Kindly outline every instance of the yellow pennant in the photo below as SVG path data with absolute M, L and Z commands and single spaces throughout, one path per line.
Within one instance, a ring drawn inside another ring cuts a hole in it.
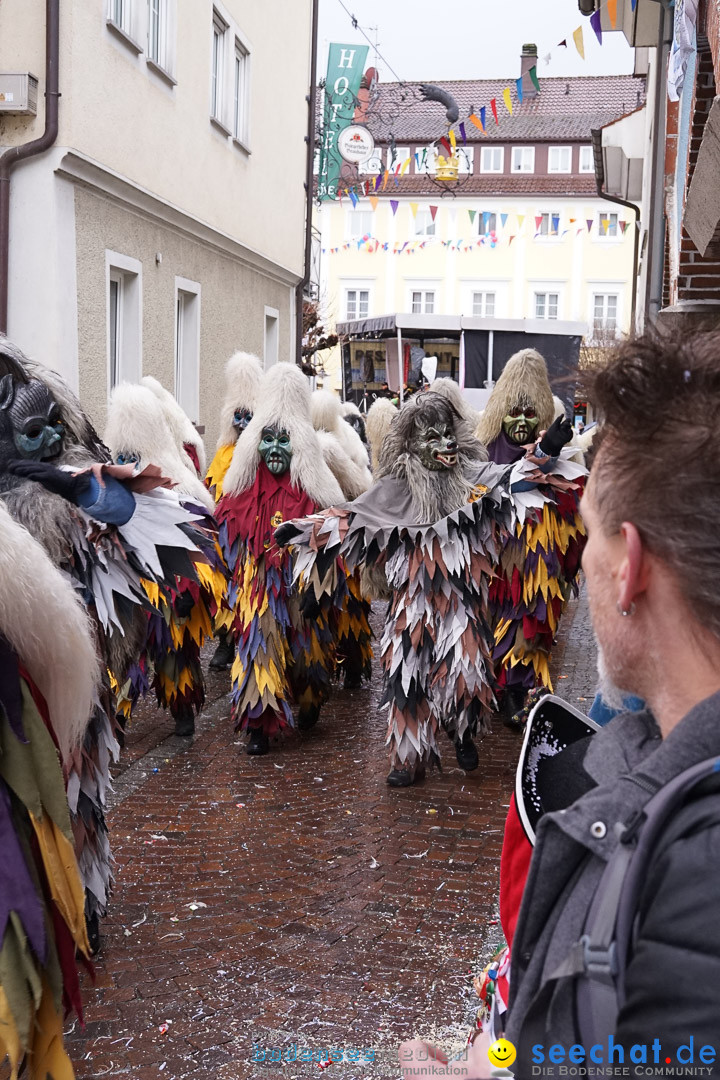
M 573 39 L 577 50 L 581 58 L 585 59 L 583 35 L 582 25 L 578 27 L 573 33 Z
M 453 153 L 455 152 L 456 148 L 456 138 L 454 130 L 450 129 L 449 132 L 449 137 L 450 143 L 452 147 Z
M 411 159 L 408 156 L 403 163 L 400 171 L 400 175 L 404 175 L 408 171 L 410 164 Z
M 376 210 L 379 202 L 379 198 L 373 194 L 368 197 L 374 212 Z
M 415 218 L 418 210 L 419 204 L 415 202 L 412 202 L 408 205 L 410 205 L 411 212 L 414 218 Z
M 510 115 L 512 115 L 513 110 L 511 96 L 509 87 L 507 87 L 503 90 L 503 94 L 502 94 L 505 105 Z

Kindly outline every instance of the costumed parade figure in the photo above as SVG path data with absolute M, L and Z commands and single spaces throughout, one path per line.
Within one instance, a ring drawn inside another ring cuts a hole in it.
M 385 703 L 388 707 L 388 738 L 392 768 L 387 780 L 391 786 L 406 787 L 424 774 L 426 764 L 440 763 L 435 734 L 441 726 L 454 742 L 458 762 L 466 771 L 477 767 L 478 757 L 472 736 L 485 730 L 493 708 L 492 632 L 486 617 L 488 586 L 505 536 L 529 514 L 542 511 L 545 504 L 573 483 L 584 472 L 558 455 L 571 433 L 556 426 L 545 435 L 544 443 L 516 465 L 499 466 L 486 462 L 486 451 L 444 396 L 425 391 L 408 402 L 397 416 L 383 442 L 378 479 L 370 490 L 353 503 L 283 525 L 276 533 L 276 541 L 294 547 L 297 579 L 317 595 L 334 587 L 333 570 L 340 555 L 351 571 L 362 566 L 383 577 L 392 594 L 381 645 L 381 659 L 386 677 Z
M 112 878 L 111 859 L 104 809 L 111 759 L 117 757 L 115 702 L 109 675 L 122 684 L 142 644 L 149 605 L 143 581 L 152 583 L 169 597 L 178 573 L 194 576 L 192 557 L 200 557 L 192 515 L 183 508 L 156 468 L 135 476 L 131 466 L 115 466 L 72 392 L 55 372 L 29 360 L 6 339 L 0 337 L 0 496 L 11 514 L 40 542 L 55 565 L 70 579 L 92 617 L 98 654 L 102 657 L 103 679 L 87 723 L 83 743 L 63 763 L 68 776 L 68 795 L 77 857 L 84 886 L 89 938 L 94 952 L 99 944 L 98 917 L 105 913 Z
M 167 425 L 170 430 L 177 450 L 186 466 L 190 467 L 200 479 L 204 478 L 206 470 L 206 455 L 203 441 L 194 424 L 171 393 L 153 376 L 144 376 L 141 381 L 142 385 L 152 392 L 159 401 Z
M 217 507 L 221 546 L 231 577 L 228 598 L 232 611 L 236 654 L 232 669 L 232 715 L 237 729 L 249 732 L 248 754 L 267 754 L 270 738 L 294 728 L 291 704 L 298 705 L 298 728 L 312 727 L 328 694 L 335 661 L 329 613 L 310 595 L 302 609 L 294 583 L 291 553 L 276 546 L 272 535 L 277 524 L 344 500 L 341 489 L 326 464 L 310 416 L 310 392 L 307 380 L 295 365 L 278 363 L 264 377 L 254 416 L 237 443 L 224 483 L 224 494 Z
M 225 393 L 220 415 L 220 432 L 217 444 L 217 449 L 206 475 L 205 481 L 216 503 L 222 498 L 225 476 L 232 460 L 236 442 L 252 418 L 263 376 L 263 368 L 257 356 L 243 352 L 236 352 L 227 362 L 225 368 Z M 226 604 L 216 623 L 216 633 L 218 644 L 209 666 L 216 670 L 230 670 L 235 654 L 235 644 L 232 634 L 232 615 Z
M 73 1010 L 82 1018 L 76 955 L 87 961 L 89 949 L 84 916 L 85 897 L 74 853 L 74 843 L 58 746 L 66 762 L 81 746 L 96 690 L 98 666 L 88 618 L 70 582 L 53 566 L 42 547 L 12 519 L 0 501 L 0 820 L 2 824 L 2 857 L 0 861 L 0 1061 L 7 1057 L 14 1080 L 25 1058 L 25 1076 L 32 1080 L 71 1080 L 75 1073 L 63 1047 L 63 1019 Z
M 356 404 L 350 401 L 346 401 L 342 403 L 342 413 L 345 420 L 357 433 L 369 454 L 369 448 L 365 423 L 365 418 Z
M 398 413 L 398 409 L 387 398 L 379 397 L 373 402 L 368 411 L 365 422 L 366 432 L 370 448 L 372 474 L 377 475 L 380 465 L 380 456 L 384 439 Z
M 508 726 L 521 726 L 515 715 L 523 708 L 528 690 L 538 687 L 552 689 L 549 671 L 549 657 L 562 613 L 578 573 L 584 533 L 579 507 L 582 485 L 557 494 L 555 500 L 544 507 L 541 518 L 519 523 L 504 547 L 495 580 L 491 583 L 490 598 L 495 643 L 493 652 L 504 721 Z M 512 356 L 498 379 L 477 428 L 478 438 L 487 445 L 490 459 L 500 465 L 520 461 L 539 433 L 563 418 L 554 419 L 555 408 L 544 358 L 534 349 L 525 349 Z
M 196 563 L 194 579 L 177 576 L 171 596 L 163 597 L 155 583 L 147 582 L 146 590 L 154 609 L 148 617 L 147 635 L 142 651 L 141 666 L 152 673 L 152 683 L 159 705 L 170 712 L 175 722 L 175 735 L 187 737 L 195 733 L 195 719 L 205 702 L 205 684 L 200 662 L 200 649 L 213 634 L 214 620 L 222 604 L 226 581 L 222 557 L 217 546 L 217 528 L 213 516 L 214 502 L 187 455 L 180 449 L 167 422 L 161 400 L 145 385 L 120 384 L 111 394 L 105 439 L 114 460 L 121 465 L 132 464 L 138 472 L 153 464 L 175 485 L 174 490 L 181 502 L 194 517 L 196 529 L 203 534 L 202 546 L 204 561 Z M 132 692 L 123 702 L 127 714 L 137 694 Z

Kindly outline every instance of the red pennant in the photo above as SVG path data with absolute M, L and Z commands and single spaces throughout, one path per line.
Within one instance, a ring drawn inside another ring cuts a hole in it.
M 440 145 L 445 151 L 448 158 L 452 157 L 452 150 L 450 144 L 446 138 L 442 137 L 440 140 Z
M 499 123 L 497 109 L 497 103 L 495 98 L 490 100 L 491 109 L 497 126 L 499 126 Z
M 429 210 L 431 214 L 431 218 L 434 223 L 436 215 L 438 209 L 437 205 L 430 205 Z
M 542 221 L 542 215 L 536 215 L 535 218 L 536 231 L 539 231 Z

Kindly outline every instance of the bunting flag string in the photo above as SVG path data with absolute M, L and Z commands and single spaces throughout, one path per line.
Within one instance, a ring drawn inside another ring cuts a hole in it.
M 496 126 L 499 126 L 499 123 L 497 109 L 497 103 L 496 98 L 492 98 L 490 102 L 491 109 L 495 120 Z
M 599 10 L 597 10 L 590 16 L 590 23 L 597 37 L 599 44 L 602 45 L 602 37 L 601 14 Z
M 511 116 L 513 111 L 512 104 L 510 89 L 511 88 L 507 87 L 503 90 L 503 99 L 507 110 Z
M 577 51 L 583 60 L 585 59 L 584 43 L 582 26 L 579 26 L 573 33 L 573 38 Z
M 615 30 L 617 21 L 617 0 L 608 0 L 607 4 L 607 8 L 610 24 L 612 29 Z

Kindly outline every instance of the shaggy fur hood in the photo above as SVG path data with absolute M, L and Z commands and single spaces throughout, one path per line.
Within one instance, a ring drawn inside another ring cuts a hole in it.
M 440 394 L 447 399 L 457 412 L 470 426 L 473 431 L 477 428 L 481 416 L 469 403 L 464 397 L 458 383 L 450 378 L 444 377 L 435 379 L 429 387 L 430 391 Z
M 51 719 L 64 760 L 83 741 L 100 675 L 88 616 L 69 580 L 55 568 L 39 543 L 20 525 L 15 522 L 0 501 L 0 631 L 24 664 L 47 702 Z
M 344 501 L 342 490 L 324 459 L 318 435 L 313 426 L 311 416 L 311 393 L 307 379 L 295 364 L 280 362 L 272 366 L 264 376 L 259 391 L 258 403 L 252 420 L 235 446 L 233 457 L 224 481 L 224 493 L 228 495 L 239 494 L 253 484 L 260 459 L 258 449 L 263 429 L 268 426 L 284 428 L 290 436 L 292 447 L 290 474 L 293 484 L 308 494 L 319 507 L 325 508 Z
M 366 465 L 359 467 L 345 452 L 337 438 L 328 432 L 319 430 L 318 436 L 325 461 L 330 469 L 341 488 L 346 501 L 353 501 L 366 491 L 372 485 L 372 476 Z
M 141 469 L 150 464 L 157 466 L 163 474 L 176 484 L 177 493 L 213 511 L 214 505 L 212 497 L 196 474 L 186 454 L 180 454 L 160 398 L 146 385 L 122 383 L 111 392 L 105 438 L 114 458 L 121 454 L 138 457 Z
M 399 411 L 388 398 L 377 398 L 368 411 L 365 421 L 366 425 L 366 432 L 371 451 L 371 462 L 373 473 L 378 472 L 383 441 Z
M 477 438 L 486 446 L 498 437 L 502 429 L 503 419 L 511 408 L 519 404 L 529 405 L 535 408 L 539 421 L 539 431 L 548 428 L 554 419 L 554 404 L 545 361 L 541 354 L 534 349 L 523 349 L 511 357 L 497 381 L 476 429 Z
M 336 438 L 344 451 L 359 469 L 364 469 L 367 473 L 367 486 L 373 481 L 368 466 L 367 451 L 359 435 L 344 419 L 343 404 L 337 395 L 327 390 L 317 390 L 312 394 L 311 403 L 312 420 L 316 430 L 328 432 Z
M 192 445 L 196 450 L 200 467 L 199 476 L 203 478 L 207 470 L 206 454 L 203 441 L 191 420 L 173 396 L 158 380 L 151 376 L 145 376 L 142 380 L 142 385 L 148 388 L 158 399 L 161 405 L 167 424 L 171 431 L 178 450 L 189 467 L 195 472 L 195 468 L 191 458 L 184 449 L 185 444 Z
M 263 369 L 259 358 L 253 354 L 237 351 L 227 362 L 225 368 L 225 394 L 220 416 L 220 432 L 217 444 L 218 448 L 236 443 L 238 433 L 232 424 L 235 410 L 244 409 L 254 412 L 263 375 Z

